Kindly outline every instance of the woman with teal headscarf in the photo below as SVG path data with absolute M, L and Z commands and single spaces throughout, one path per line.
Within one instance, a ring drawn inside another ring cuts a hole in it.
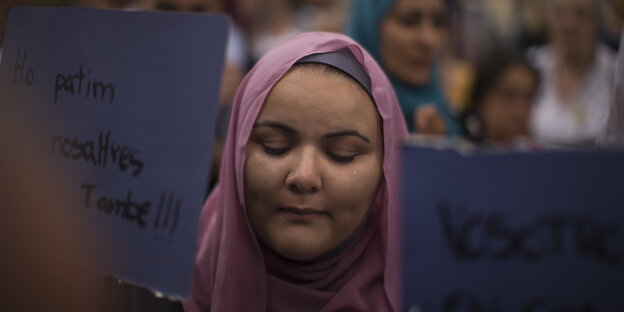
M 347 34 L 364 46 L 370 53 L 384 68 L 391 80 L 410 131 L 421 132 L 432 134 L 460 134 L 460 128 L 458 120 L 452 113 L 444 96 L 437 64 L 437 59 L 446 38 L 448 29 L 448 6 L 445 0 L 352 0 L 351 14 L 347 30 Z

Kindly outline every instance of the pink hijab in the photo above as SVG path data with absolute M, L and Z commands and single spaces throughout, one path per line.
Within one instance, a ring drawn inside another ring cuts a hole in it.
M 400 232 L 399 223 L 397 154 L 395 146 L 407 132 L 402 114 L 391 85 L 381 69 L 370 55 L 354 41 L 346 36 L 330 33 L 304 33 L 284 42 L 264 56 L 246 76 L 239 88 L 234 101 L 231 120 L 218 184 L 209 197 L 202 211 L 193 279 L 190 294 L 184 306 L 187 311 L 400 311 L 400 279 L 399 272 Z M 383 123 L 384 143 L 383 180 L 368 219 L 346 248 L 313 263 L 302 264 L 287 260 L 261 247 L 252 231 L 246 216 L 243 187 L 243 171 L 246 155 L 246 145 L 254 123 L 269 91 L 297 60 L 311 54 L 335 51 L 346 47 L 349 49 L 370 76 L 373 96 Z

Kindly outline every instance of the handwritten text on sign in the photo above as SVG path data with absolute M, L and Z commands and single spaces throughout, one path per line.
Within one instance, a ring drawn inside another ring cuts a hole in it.
M 624 311 L 624 221 L 620 187 L 624 181 L 624 154 L 615 152 L 582 152 L 463 156 L 456 152 L 406 146 L 404 152 L 403 201 L 404 205 L 404 296 L 406 308 L 412 311 L 470 311 L 498 312 L 551 311 Z
M 228 24 L 224 17 L 195 14 L 177 14 L 58 8 L 13 8 L 9 16 L 0 69 L 1 112 L 19 118 L 26 131 L 36 134 L 40 141 L 31 144 L 44 147 L 45 162 L 61 167 L 74 191 L 77 207 L 68 207 L 78 222 L 89 225 L 90 233 L 84 233 L 85 239 L 94 238 L 82 255 L 89 266 L 127 281 L 147 286 L 171 296 L 185 297 L 190 285 L 199 213 L 202 206 L 209 174 L 210 156 Z
M 115 89 L 113 84 L 99 81 L 92 78 L 88 77 L 91 73 L 91 68 L 85 70 L 83 64 L 80 64 L 79 71 L 72 75 L 65 75 L 59 72 L 56 76 L 56 81 L 54 91 L 54 103 L 58 103 L 59 92 L 64 92 L 72 95 L 81 95 L 85 97 L 103 101 L 107 100 L 108 103 L 112 103 L 115 95 Z M 17 60 L 14 67 L 13 84 L 15 85 L 18 81 L 23 82 L 30 87 L 34 83 L 35 71 L 33 67 L 26 63 L 27 51 L 18 48 L 17 55 Z
M 129 171 L 132 176 L 138 177 L 144 169 L 144 163 L 138 154 L 138 149 L 119 144 L 111 140 L 111 130 L 99 132 L 97 138 L 85 139 L 75 136 L 53 135 L 51 143 L 51 149 L 52 155 L 75 161 L 85 161 L 96 167 L 105 167 L 109 165 L 123 172 Z M 93 190 L 97 188 L 96 184 L 84 183 L 79 187 L 84 190 L 84 207 L 96 209 L 104 214 L 125 219 L 134 223 L 140 228 L 146 228 L 148 215 L 155 206 L 150 200 L 138 201 L 134 198 L 130 189 L 124 198 L 116 198 L 112 196 L 92 196 Z M 72 95 L 84 95 L 87 99 L 102 100 L 109 99 L 105 103 L 112 104 L 116 90 L 112 83 L 106 83 L 84 77 L 91 73 L 91 69 L 84 71 L 82 63 L 78 72 L 72 75 L 57 74 L 54 90 L 54 104 L 58 102 L 59 91 Z M 176 197 L 174 192 L 162 191 L 158 204 L 153 224 L 154 228 L 166 227 L 171 223 L 169 234 L 173 235 L 177 227 L 182 201 Z M 23 82 L 28 87 L 34 86 L 35 68 L 27 63 L 27 50 L 18 48 L 16 62 L 14 66 L 13 85 Z M 154 240 L 165 238 L 161 235 L 154 235 Z M 169 237 L 168 244 L 173 243 Z

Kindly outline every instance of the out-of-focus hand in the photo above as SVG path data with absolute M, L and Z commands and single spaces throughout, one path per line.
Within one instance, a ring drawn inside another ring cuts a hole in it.
M 418 107 L 414 113 L 413 119 L 414 123 L 414 128 L 417 133 L 429 135 L 446 135 L 446 124 L 441 114 L 436 107 L 430 104 L 422 105 L 423 106 Z

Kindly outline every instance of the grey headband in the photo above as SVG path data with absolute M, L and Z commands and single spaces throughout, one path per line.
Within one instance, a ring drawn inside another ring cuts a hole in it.
M 348 47 L 346 47 L 339 50 L 325 53 L 319 53 L 306 56 L 298 60 L 295 64 L 308 63 L 319 63 L 331 66 L 336 68 L 347 74 L 357 81 L 373 99 L 370 78 L 362 66 L 357 60 Z

